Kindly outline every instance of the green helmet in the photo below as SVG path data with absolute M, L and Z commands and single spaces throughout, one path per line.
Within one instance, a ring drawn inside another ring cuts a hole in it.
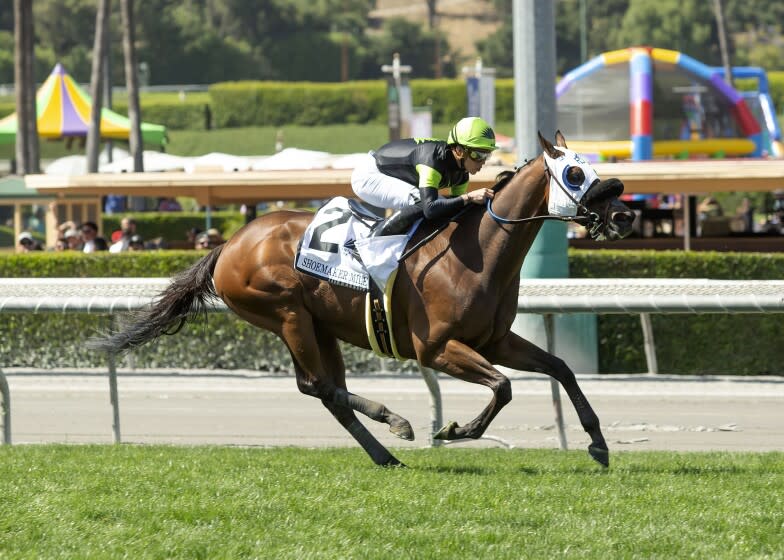
M 497 148 L 495 141 L 495 135 L 493 130 L 486 121 L 478 117 L 468 117 L 460 120 L 451 130 L 448 137 L 447 143 L 451 145 L 456 144 L 471 148 L 491 151 Z

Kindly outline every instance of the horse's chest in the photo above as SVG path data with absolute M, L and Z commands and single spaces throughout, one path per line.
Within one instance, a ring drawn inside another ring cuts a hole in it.
M 495 323 L 498 312 L 499 304 L 499 300 L 497 294 L 487 293 L 477 293 L 466 297 L 455 299 L 455 319 L 462 324 L 470 325 L 478 329 L 485 330 Z
M 511 301 L 507 294 L 499 290 L 476 291 L 467 297 L 456 300 L 456 314 L 455 318 L 459 323 L 468 327 L 473 331 L 489 333 L 499 329 L 508 329 L 511 325 L 516 314 L 516 301 Z

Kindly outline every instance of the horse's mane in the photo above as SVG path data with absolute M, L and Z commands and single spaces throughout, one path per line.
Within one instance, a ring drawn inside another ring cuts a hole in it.
M 496 182 L 492 188 L 493 191 L 498 191 L 510 181 L 516 174 L 519 169 L 517 170 L 505 170 L 499 173 L 496 177 Z
M 500 172 L 496 177 L 496 182 L 492 188 L 492 190 L 496 192 L 506 185 L 515 175 L 534 161 L 533 158 L 532 160 L 528 160 L 522 165 L 517 167 L 513 170 L 505 170 Z

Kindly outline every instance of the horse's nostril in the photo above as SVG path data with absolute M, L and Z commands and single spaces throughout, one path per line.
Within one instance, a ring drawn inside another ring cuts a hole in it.
M 619 225 L 631 225 L 634 220 L 634 214 L 629 211 L 622 211 L 620 212 L 614 212 L 611 217 L 613 222 Z

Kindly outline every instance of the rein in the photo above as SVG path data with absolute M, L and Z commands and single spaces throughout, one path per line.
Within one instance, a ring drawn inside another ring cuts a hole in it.
M 576 216 L 557 216 L 546 214 L 526 218 L 510 219 L 499 216 L 492 209 L 492 199 L 487 199 L 485 206 L 490 216 L 499 224 L 518 224 L 536 221 L 554 220 L 564 222 L 574 222 L 588 227 L 591 236 L 597 235 L 603 224 L 601 218 L 576 199 L 572 195 L 562 184 L 558 178 L 551 171 L 545 160 L 545 175 L 549 178 L 555 179 L 557 185 L 576 205 L 580 214 Z M 464 208 L 449 220 L 442 224 L 402 254 L 398 260 L 400 264 L 421 247 L 427 243 L 447 227 L 449 223 L 455 221 L 471 209 L 471 205 Z M 524 164 L 516 169 L 514 174 L 507 181 L 500 185 L 496 184 L 492 190 L 497 192 L 507 185 L 519 171 L 531 164 L 534 160 L 527 160 Z

